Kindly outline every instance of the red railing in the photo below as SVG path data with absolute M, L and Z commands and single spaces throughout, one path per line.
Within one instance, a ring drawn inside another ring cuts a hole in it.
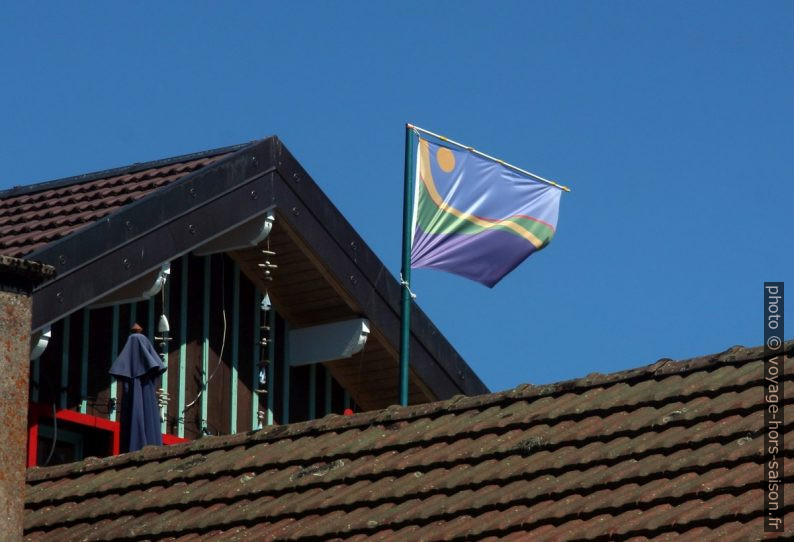
M 107 455 L 118 455 L 120 451 L 120 423 L 66 409 L 61 409 L 55 411 L 55 417 L 59 420 L 108 432 L 112 443 L 107 451 Z M 30 402 L 28 413 L 28 442 L 27 467 L 36 466 L 38 453 L 39 419 L 52 419 L 53 413 L 51 405 Z M 190 439 L 183 438 L 168 434 L 162 434 L 163 445 L 171 445 L 186 442 Z

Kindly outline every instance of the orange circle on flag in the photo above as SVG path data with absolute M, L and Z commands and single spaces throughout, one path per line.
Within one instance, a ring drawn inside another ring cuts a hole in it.
M 455 165 L 455 158 L 453 153 L 448 149 L 444 147 L 440 147 L 437 151 L 436 156 L 439 167 L 445 172 L 449 173 L 454 169 Z

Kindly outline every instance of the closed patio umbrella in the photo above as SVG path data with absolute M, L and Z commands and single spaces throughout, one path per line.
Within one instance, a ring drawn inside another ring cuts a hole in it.
M 122 382 L 123 390 L 120 412 L 120 421 L 121 425 L 120 444 L 121 453 L 138 450 L 148 445 L 162 445 L 161 423 L 156 394 L 156 381 L 166 369 L 149 339 L 141 333 L 142 329 L 136 323 L 122 351 L 111 367 L 109 373 Z

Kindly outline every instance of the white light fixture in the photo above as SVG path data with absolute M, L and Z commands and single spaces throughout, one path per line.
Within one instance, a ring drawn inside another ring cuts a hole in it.
M 289 365 L 296 366 L 348 358 L 361 351 L 364 347 L 370 332 L 369 321 L 365 319 L 360 318 L 316 326 L 289 330 Z
M 260 215 L 253 219 L 239 225 L 221 234 L 194 250 L 194 254 L 198 256 L 205 256 L 217 253 L 226 252 L 254 247 L 266 239 L 272 229 L 276 217 L 272 210 L 267 212 L 264 216 Z
M 31 344 L 30 360 L 38 359 L 46 349 L 51 338 L 51 330 L 50 326 L 46 326 L 44 329 L 36 333 L 32 339 Z
M 111 292 L 91 305 L 92 309 L 121 304 L 137 302 L 148 299 L 160 292 L 167 281 L 171 271 L 170 267 L 170 263 L 165 263 L 158 269 L 154 270 Z

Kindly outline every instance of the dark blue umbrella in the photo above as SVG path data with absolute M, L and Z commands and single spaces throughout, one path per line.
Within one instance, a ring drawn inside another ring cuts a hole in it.
M 147 445 L 162 445 L 161 423 L 156 394 L 156 382 L 160 375 L 165 371 L 165 367 L 150 341 L 143 335 L 137 332 L 140 328 L 136 325 L 119 356 L 113 364 L 109 372 L 123 383 L 123 398 L 121 403 L 120 416 L 121 429 L 120 440 L 121 452 L 136 451 Z

